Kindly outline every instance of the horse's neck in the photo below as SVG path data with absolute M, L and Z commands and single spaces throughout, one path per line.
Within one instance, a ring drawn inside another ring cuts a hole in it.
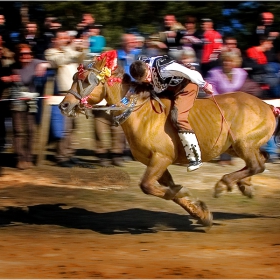
M 137 100 L 136 104 L 133 108 L 132 112 L 125 122 L 123 123 L 122 127 L 130 130 L 132 128 L 138 134 L 137 128 L 144 127 L 151 129 L 154 127 L 149 124 L 153 123 L 155 126 L 159 126 L 159 121 L 163 126 L 170 113 L 171 104 L 171 100 L 165 99 L 160 101 L 165 105 L 165 108 L 155 100 L 148 96 L 143 97 L 136 95 Z M 131 98 L 131 102 L 133 102 L 134 95 Z
M 105 98 L 107 102 L 107 104 L 111 106 L 112 105 L 119 104 L 121 100 L 125 95 L 127 91 L 120 82 L 115 82 L 117 83 L 111 84 L 113 85 L 105 84 Z

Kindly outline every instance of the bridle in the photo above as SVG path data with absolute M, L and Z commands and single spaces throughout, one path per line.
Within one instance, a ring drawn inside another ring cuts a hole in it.
M 76 97 L 80 101 L 78 105 L 81 113 L 85 114 L 87 118 L 89 117 L 88 113 L 86 109 L 89 108 L 93 109 L 93 107 L 87 104 L 88 97 L 96 86 L 98 86 L 100 83 L 105 84 L 106 80 L 111 77 L 111 71 L 108 67 L 104 66 L 100 71 L 94 67 L 95 62 L 92 62 L 86 66 L 86 69 L 81 63 L 78 68 L 78 72 L 74 76 L 72 81 L 77 82 L 78 86 L 78 91 L 71 89 L 67 91 Z M 129 103 L 122 108 L 112 108 L 107 110 L 116 109 L 124 112 L 119 115 L 113 115 L 113 122 L 115 126 L 118 126 L 125 122 L 132 112 L 140 108 L 150 99 L 149 97 L 139 105 L 137 107 L 136 104 L 139 96 L 135 95 L 131 99 Z M 152 98 L 156 99 L 164 109 L 165 105 L 152 93 Z M 87 78 L 89 84 L 85 89 L 83 86 L 83 81 Z M 115 78 L 117 82 L 120 82 L 122 79 L 116 77 L 112 79 L 112 82 Z M 87 76 L 85 76 L 85 72 L 89 72 Z
M 95 87 L 99 85 L 100 82 L 105 83 L 105 79 L 106 77 L 110 77 L 111 73 L 110 69 L 106 68 L 108 67 L 103 67 L 102 70 L 99 70 L 94 67 L 93 68 L 94 64 L 92 61 L 89 65 L 87 65 L 86 69 L 84 69 L 82 64 L 78 67 L 78 71 L 74 76 L 72 81 L 77 82 L 79 91 L 74 91 L 73 89 L 69 89 L 68 92 L 75 96 L 75 97 L 81 101 L 83 98 L 88 97 Z M 88 76 L 87 74 L 87 78 L 89 85 L 85 88 L 83 87 L 83 83 L 82 83 L 85 79 L 85 72 L 89 72 Z

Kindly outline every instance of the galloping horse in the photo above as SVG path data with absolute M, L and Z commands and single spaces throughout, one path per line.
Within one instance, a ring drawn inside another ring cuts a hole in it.
M 173 101 L 167 98 L 154 99 L 145 85 L 135 85 L 135 94 L 131 95 L 128 104 L 122 106 L 120 111 L 115 110 L 122 99 L 128 91 L 131 83 L 120 67 L 108 67 L 113 63 L 108 63 L 111 54 L 104 53 L 95 59 L 84 69 L 74 75 L 72 87 L 60 105 L 61 112 L 70 117 L 86 111 L 86 107 L 93 107 L 105 98 L 109 106 L 115 105 L 111 107 L 115 122 L 122 126 L 134 158 L 147 166 L 145 173 L 140 184 L 143 193 L 156 196 L 163 199 L 172 200 L 186 210 L 191 215 L 204 225 L 208 226 L 212 225 L 212 215 L 203 202 L 187 199 L 188 191 L 180 185 L 176 185 L 168 170 L 168 166 L 175 163 L 186 164 L 187 160 L 184 150 L 172 121 L 172 113 Z M 246 165 L 243 169 L 225 175 L 216 183 L 214 195 L 217 197 L 223 190 L 231 191 L 236 183 L 244 195 L 252 197 L 251 176 L 264 171 L 265 167 L 266 155 L 260 151 L 260 147 L 268 141 L 276 129 L 276 118 L 271 106 L 254 96 L 241 92 L 235 92 L 217 96 L 216 99 L 209 98 L 205 99 L 197 99 L 189 115 L 189 120 L 197 136 L 202 151 L 202 161 L 207 162 L 226 152 L 244 160 Z M 277 134 L 280 129 L 278 125 Z

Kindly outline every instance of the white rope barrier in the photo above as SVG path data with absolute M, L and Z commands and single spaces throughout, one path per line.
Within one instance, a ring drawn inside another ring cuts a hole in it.
M 19 98 L 11 99 L 13 98 L 4 99 L 0 99 L 0 102 L 3 101 L 23 100 L 36 99 L 47 99 L 47 103 L 50 105 L 58 105 L 61 103 L 65 96 L 45 96 L 43 97 L 25 98 Z M 272 105 L 279 108 L 280 106 L 280 99 L 270 99 L 266 100 L 262 100 L 266 103 L 270 105 Z M 95 105 L 106 105 L 106 100 L 104 99 L 99 103 Z

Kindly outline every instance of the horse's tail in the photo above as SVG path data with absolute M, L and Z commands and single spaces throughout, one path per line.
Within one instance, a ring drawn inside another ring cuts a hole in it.
M 272 105 L 270 105 L 271 108 L 277 120 L 277 124 L 273 135 L 274 135 L 274 140 L 277 146 L 280 147 L 280 109 L 276 107 L 275 107 Z

